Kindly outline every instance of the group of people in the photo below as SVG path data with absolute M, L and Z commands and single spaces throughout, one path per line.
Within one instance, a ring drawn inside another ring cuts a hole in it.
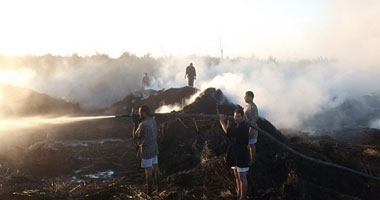
M 219 120 L 222 128 L 224 132 L 230 138 L 231 142 L 230 146 L 227 152 L 227 164 L 232 168 L 235 177 L 236 187 L 237 199 L 241 200 L 246 199 L 248 186 L 247 174 L 250 168 L 255 161 L 256 157 L 256 151 L 255 144 L 257 141 L 258 131 L 252 128 L 249 124 L 256 125 L 258 118 L 258 110 L 256 105 L 253 101 L 254 95 L 252 91 L 247 91 L 244 98 L 246 105 L 244 109 L 236 109 L 234 112 L 234 122 L 228 120 L 226 121 L 226 116 L 221 114 L 219 116 Z
M 250 168 L 255 161 L 256 153 L 255 143 L 257 142 L 258 132 L 249 125 L 250 124 L 256 125 L 258 118 L 258 110 L 256 105 L 253 101 L 254 97 L 254 93 L 251 91 L 246 91 L 244 98 L 246 105 L 244 109 L 236 109 L 234 112 L 234 121 L 228 120 L 224 114 L 219 114 L 219 121 L 223 131 L 232 142 L 227 151 L 227 163 L 232 169 L 235 177 L 236 187 L 237 199 L 241 200 L 246 199 L 248 186 L 247 175 Z M 160 179 L 161 173 L 158 164 L 158 156 L 159 152 L 157 139 L 158 135 L 158 130 L 156 122 L 152 116 L 148 106 L 144 105 L 139 108 L 139 120 L 135 119 L 135 129 L 133 135 L 134 138 L 137 142 L 139 155 L 141 159 L 141 167 L 145 169 L 145 173 L 147 185 L 147 193 L 150 194 L 153 190 L 153 176 L 158 191 L 160 187 Z
M 189 87 L 193 87 L 194 85 L 194 81 L 196 78 L 196 71 L 194 65 L 193 67 L 193 63 L 190 63 L 189 66 L 186 67 L 185 80 L 187 77 L 188 81 L 188 85 Z M 147 73 L 145 73 L 143 77 L 142 82 L 143 89 L 147 89 L 150 85 L 150 82 L 149 77 Z

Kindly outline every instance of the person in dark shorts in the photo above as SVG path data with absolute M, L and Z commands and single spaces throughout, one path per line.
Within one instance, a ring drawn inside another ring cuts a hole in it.
M 219 119 L 221 126 L 223 130 L 231 140 L 231 144 L 227 152 L 227 163 L 233 170 L 235 178 L 236 184 L 236 188 L 237 198 L 240 200 L 245 200 L 247 195 L 248 182 L 247 181 L 247 173 L 249 169 L 250 155 L 248 147 L 249 139 L 249 128 L 244 119 L 244 111 L 241 109 L 236 109 L 234 112 L 234 119 L 235 123 L 233 124 L 228 121 L 226 125 L 226 115 L 219 115 Z

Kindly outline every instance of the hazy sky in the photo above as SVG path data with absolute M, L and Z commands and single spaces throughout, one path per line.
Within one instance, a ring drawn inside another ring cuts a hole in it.
M 245 0 L 222 1 L 218 0 L 205 1 L 201 0 L 184 1 L 172 0 L 140 0 L 136 1 L 120 0 L 95 1 L 91 0 L 67 0 L 63 1 L 51 0 L 5 0 L 0 2 L 0 54 L 7 55 L 42 54 L 48 53 L 69 55 L 75 52 L 82 54 L 106 53 L 112 56 L 119 56 L 124 50 L 141 55 L 151 52 L 154 56 L 171 55 L 177 55 L 181 56 L 190 54 L 220 56 L 220 40 L 226 56 L 247 56 L 256 55 L 265 57 L 269 55 L 288 58 L 304 56 L 320 56 L 320 40 L 324 35 L 329 25 L 329 21 L 333 18 L 331 10 L 335 8 L 336 4 L 347 3 L 351 5 L 350 1 L 300 0 L 267 0 L 263 1 Z
M 316 57 L 352 57 L 359 54 L 361 60 L 377 58 L 377 54 L 380 44 L 380 24 L 378 20 L 380 16 L 380 0 L 365 0 L 361 1 L 353 0 L 264 0 L 235 0 L 231 1 L 215 0 L 206 1 L 198 0 L 187 1 L 173 0 L 140 0 L 136 1 L 120 0 L 95 1 L 91 0 L 67 0 L 63 1 L 51 0 L 2 0 L 0 4 L 0 55 L 7 55 L 44 54 L 48 53 L 66 55 L 70 55 L 75 52 L 81 55 L 89 55 L 97 52 L 109 54 L 115 58 L 125 51 L 141 55 L 150 53 L 154 56 L 175 55 L 173 56 L 200 55 L 220 56 L 220 42 L 226 56 L 249 56 L 253 55 L 265 58 L 269 56 L 284 59 L 294 59 Z

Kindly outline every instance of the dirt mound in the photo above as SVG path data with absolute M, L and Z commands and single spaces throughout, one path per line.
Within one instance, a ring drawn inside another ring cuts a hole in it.
M 163 105 L 183 104 L 185 100 L 189 98 L 198 91 L 197 89 L 190 87 L 184 87 L 182 88 L 170 88 L 172 89 L 158 91 L 154 90 L 145 90 L 137 91 L 133 92 L 127 96 L 121 101 L 114 104 L 109 108 L 104 111 L 107 114 L 112 114 L 116 115 L 121 114 L 131 114 L 132 110 L 137 111 L 138 107 L 142 105 L 148 105 L 152 111 L 156 110 L 158 108 Z
M 212 114 L 216 114 L 218 108 L 220 112 L 225 114 L 232 115 L 234 110 L 238 107 L 238 106 L 230 102 L 229 101 L 223 94 L 221 90 L 213 88 L 209 88 L 205 90 L 195 99 L 193 103 L 184 107 L 183 112 L 188 113 L 197 113 Z
M 168 183 L 172 189 L 178 188 L 180 192 L 169 198 L 194 199 L 204 196 L 211 198 L 231 198 L 234 191 L 233 177 L 231 170 L 227 168 L 224 159 L 224 154 L 229 143 L 216 120 L 174 119 L 163 124 L 160 134 L 160 161 L 163 171 L 169 176 Z M 269 138 L 260 133 L 257 145 L 257 161 L 248 175 L 250 186 L 249 190 L 250 196 L 256 199 L 378 199 L 380 195 L 377 191 L 380 187 L 380 183 L 358 177 L 345 171 L 316 164 L 299 157 L 283 149 Z M 379 148 L 375 146 L 350 145 L 337 141 L 330 137 L 286 137 L 266 119 L 260 118 L 257 125 L 280 141 L 302 153 L 321 160 L 334 163 L 376 176 L 380 176 L 380 169 L 377 165 L 380 163 Z M 221 91 L 210 87 L 198 97 L 195 102 L 185 107 L 182 112 L 215 114 L 217 105 L 222 113 L 231 114 L 238 106 L 231 103 L 226 99 Z
M 0 109 L 3 116 L 9 117 L 13 117 L 22 116 L 20 117 L 39 115 L 60 115 L 77 113 L 81 112 L 79 104 L 67 102 L 63 100 L 53 98 L 48 96 L 49 95 L 39 93 L 29 89 L 23 88 L 7 85 L 0 85 Z

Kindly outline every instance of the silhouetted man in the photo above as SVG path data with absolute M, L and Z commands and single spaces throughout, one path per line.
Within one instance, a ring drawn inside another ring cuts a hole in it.
M 188 86 L 193 87 L 194 80 L 196 79 L 196 72 L 195 68 L 191 62 L 189 66 L 188 65 L 186 69 L 185 80 L 187 76 L 188 79 Z
M 149 82 L 149 78 L 147 73 L 145 73 L 145 75 L 142 80 L 143 88 L 144 89 L 148 88 L 150 84 Z

